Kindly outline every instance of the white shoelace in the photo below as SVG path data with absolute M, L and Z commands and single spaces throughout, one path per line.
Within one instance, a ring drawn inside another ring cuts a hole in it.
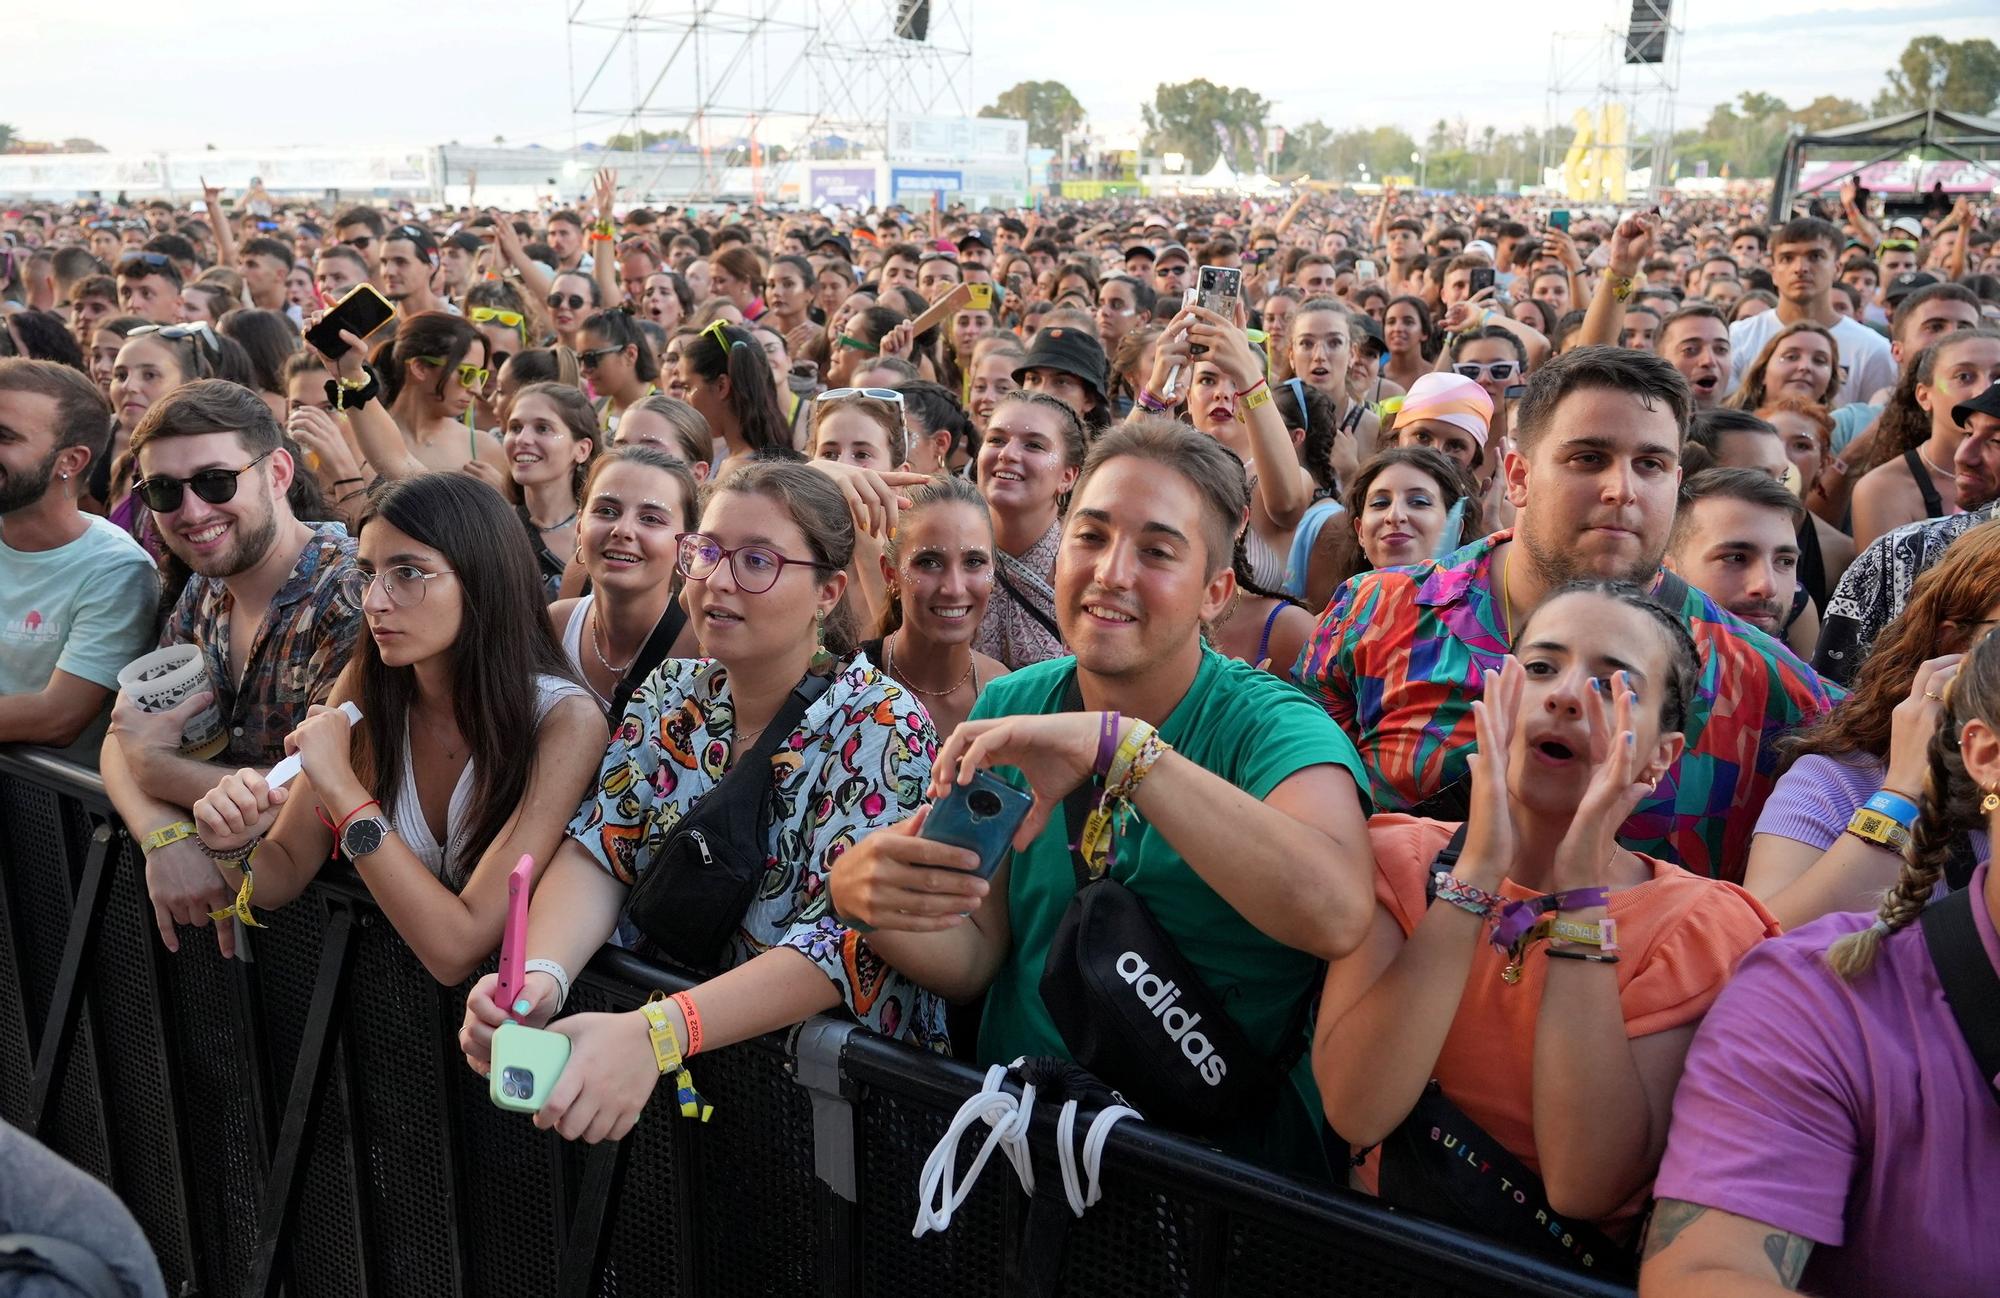
M 920 1204 L 912 1236 L 948 1229 L 952 1215 L 969 1196 L 996 1146 L 1006 1154 L 1025 1193 L 1033 1194 L 1035 1181 L 1028 1137 L 1035 1096 L 1034 1085 L 1024 1083 L 1019 1097 L 1003 1089 L 1009 1066 L 990 1066 L 982 1089 L 965 1101 L 925 1163 L 919 1182 Z M 1099 1172 L 1102 1150 L 1111 1128 L 1123 1118 L 1143 1116 L 1130 1107 L 1115 1104 L 1097 1114 L 1085 1136 L 1081 1160 L 1088 1189 L 1078 1183 L 1074 1130 L 1077 1104 L 1069 1099 L 1058 1117 L 1059 1158 L 1065 1193 L 1073 1213 L 1078 1216 L 1101 1198 Z M 991 1128 L 960 1185 L 955 1180 L 956 1155 L 964 1133 L 980 1120 Z

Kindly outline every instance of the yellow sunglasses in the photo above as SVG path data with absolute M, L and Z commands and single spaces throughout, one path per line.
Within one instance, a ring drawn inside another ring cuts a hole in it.
M 514 329 L 522 334 L 525 342 L 525 318 L 521 313 L 497 308 L 485 307 L 473 307 L 469 313 L 471 321 L 475 324 L 482 324 L 496 322 L 503 327 Z
M 464 388 L 476 390 L 484 387 L 490 379 L 490 369 L 467 363 L 460 364 L 457 368 L 457 375 Z M 427 356 L 415 358 L 425 363 L 443 368 L 447 363 L 447 357 Z

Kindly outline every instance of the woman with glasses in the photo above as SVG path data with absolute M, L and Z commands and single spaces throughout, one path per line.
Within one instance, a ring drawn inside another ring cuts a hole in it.
M 474 403 L 491 378 L 487 337 L 465 319 L 442 312 L 426 312 L 404 319 L 393 339 L 378 346 L 371 365 L 364 363 L 360 339 L 343 331 L 348 350 L 328 361 L 343 392 L 341 404 L 372 471 L 380 478 L 394 480 L 432 471 L 461 471 L 476 463 L 484 481 L 501 488 L 509 481 L 510 464 L 497 438 L 477 430 L 470 421 Z
M 578 361 L 594 398 L 595 416 L 600 430 L 614 432 L 624 411 L 658 391 L 659 364 L 633 316 L 622 310 L 605 310 L 588 317 L 579 335 Z
M 582 494 L 582 515 L 577 527 L 577 553 L 590 590 L 578 598 L 558 600 L 550 606 L 549 618 L 576 673 L 613 721 L 624 712 L 620 684 L 647 676 L 664 658 L 695 658 L 702 651 L 679 597 L 682 581 L 676 569 L 679 537 L 698 530 L 698 485 L 687 461 L 654 445 L 614 445 L 590 462 Z
M 679 376 L 686 389 L 685 399 L 699 411 L 722 444 L 721 458 L 774 448 L 797 450 L 764 353 L 747 329 L 718 322 L 680 341 Z
M 636 690 L 604 758 L 596 791 L 580 807 L 532 903 L 521 1021 L 570 1037 L 570 1060 L 535 1122 L 573 1140 L 619 1139 L 631 1130 L 672 1058 L 696 1055 L 842 1008 L 867 1028 L 931 1049 L 946 1048 L 943 1003 L 880 961 L 865 937 L 831 915 L 826 888 L 828 864 L 862 836 L 912 816 L 936 751 L 933 728 L 911 698 L 853 651 L 842 601 L 855 533 L 848 506 L 826 476 L 796 462 L 750 459 L 729 466 L 707 503 L 700 531 L 680 538 L 678 558 L 690 620 L 708 658 L 667 660 Z M 652 869 L 719 870 L 734 862 L 703 864 L 674 832 L 775 724 L 785 729 L 771 754 L 769 814 L 746 850 L 759 885 L 740 915 L 734 905 L 702 906 L 699 928 L 725 934 L 718 950 L 668 925 L 693 908 L 634 912 L 642 947 L 714 976 L 649 1010 L 557 1018 L 572 978 L 609 937 Z M 474 1069 L 487 1071 L 493 1029 L 510 1016 L 493 1001 L 496 979 L 488 977 L 470 995 L 460 1041 Z M 683 1071 L 677 1079 L 688 1095 L 695 1080 Z
M 474 462 L 466 469 L 504 492 L 509 486 L 521 496 L 516 508 L 528 536 L 547 600 L 556 600 L 567 562 L 578 549 L 578 522 L 583 484 L 600 439 L 594 411 L 580 389 L 556 383 L 536 383 L 523 388 L 510 405 L 502 447 L 510 467 L 505 481 L 491 477 L 488 466 Z
M 592 277 L 580 271 L 563 271 L 555 276 L 546 298 L 557 343 L 578 351 L 582 349 L 579 336 L 584 320 L 602 305 L 600 288 Z
M 477 396 L 475 421 L 480 427 L 498 429 L 505 427 L 505 410 L 499 380 L 510 360 L 531 347 L 531 340 L 548 335 L 547 316 L 519 292 L 514 283 L 503 279 L 475 282 L 467 291 L 465 299 L 466 317 L 487 340 L 490 380 Z
M 1493 413 L 1486 444 L 1499 449 L 1507 444 L 1510 410 L 1506 390 L 1526 384 L 1527 350 L 1520 337 L 1501 325 L 1488 325 L 1453 337 L 1439 359 L 1437 369 L 1451 371 L 1481 384 L 1493 404 Z M 1488 456 L 1484 479 L 1495 478 L 1502 456 L 1498 453 Z
M 239 888 L 238 914 L 279 907 L 298 895 L 336 848 L 358 871 L 378 904 L 432 975 L 447 986 L 463 981 L 498 946 L 507 908 L 507 875 L 524 853 L 544 862 L 554 854 L 567 816 L 588 788 L 606 738 L 605 721 L 569 672 L 543 608 L 532 559 L 504 500 L 462 474 L 433 473 L 390 484 L 376 498 L 360 537 L 359 569 L 343 579 L 342 594 L 363 613 L 368 628 L 325 708 L 316 708 L 285 742 L 304 768 L 293 782 L 273 791 L 263 772 L 247 769 L 225 776 L 193 809 L 202 843 Z M 338 705 L 354 702 L 363 720 L 352 726 Z

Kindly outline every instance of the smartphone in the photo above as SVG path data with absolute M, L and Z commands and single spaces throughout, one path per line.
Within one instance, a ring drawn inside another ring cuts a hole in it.
M 350 349 L 340 338 L 341 331 L 351 333 L 363 341 L 394 317 L 394 307 L 371 283 L 357 285 L 341 298 L 319 323 L 305 332 L 305 340 L 329 360 L 336 360 Z
M 508 877 L 508 907 L 500 953 L 498 976 L 494 998 L 495 1003 L 512 1014 L 514 1005 L 521 995 L 524 981 L 525 941 L 529 900 L 532 888 L 534 862 L 531 855 L 523 854 Z
M 1549 217 L 1549 225 L 1556 230 L 1568 231 L 1570 225 L 1571 215 L 1567 209 L 1558 209 L 1550 212 Z
M 542 1108 L 567 1063 L 571 1047 L 570 1039 L 562 1034 L 509 1022 L 495 1029 L 490 1056 L 489 1095 L 496 1107 L 531 1114 Z
M 947 796 L 933 805 L 921 831 L 924 838 L 973 851 L 980 859 L 975 873 L 982 879 L 990 879 L 1005 858 L 1014 837 L 1032 804 L 1032 797 L 985 771 L 977 772 L 969 784 L 954 787 Z
M 993 308 L 993 285 L 985 282 L 972 282 L 967 284 L 969 296 L 966 309 L 991 312 Z
M 1378 273 L 1376 263 L 1368 259 L 1360 259 L 1355 264 L 1355 272 L 1357 279 L 1363 281 L 1375 279 Z
M 1469 272 L 1469 289 L 1471 296 L 1494 287 L 1496 272 L 1493 267 L 1472 267 Z
M 1236 306 L 1241 294 L 1241 269 L 1215 266 L 1201 266 L 1198 271 L 1196 285 L 1196 305 L 1214 312 L 1233 323 Z M 1201 355 L 1209 349 L 1200 344 L 1190 344 L 1190 355 Z

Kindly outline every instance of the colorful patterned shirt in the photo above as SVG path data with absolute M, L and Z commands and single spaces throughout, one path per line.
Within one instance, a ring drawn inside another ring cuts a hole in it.
M 1053 598 L 1054 571 L 1060 547 L 1062 523 L 1058 518 L 1038 541 L 1018 557 L 999 552 L 994 583 L 986 612 L 975 634 L 972 647 L 1014 670 L 1068 655 L 1059 637 L 1048 629 L 1056 622 Z
M 1323 615 L 1294 672 L 1356 742 L 1369 773 L 1373 801 L 1380 811 L 1407 811 L 1466 779 L 1476 730 L 1471 705 L 1480 696 L 1483 670 L 1499 670 L 1510 647 L 1491 579 L 1491 554 L 1513 534 L 1504 530 L 1429 563 L 1365 573 L 1342 586 Z M 1685 753 L 1623 827 L 1619 839 L 1634 851 L 1674 861 L 1697 873 L 1740 883 L 1758 813 L 1776 777 L 1775 739 L 1831 708 L 1828 685 L 1781 644 L 1724 611 L 1700 591 L 1688 586 L 1680 608 L 1704 661 L 1695 699 L 1690 701 Z
M 919 808 L 938 744 L 928 714 L 901 687 L 857 654 L 810 707 L 772 758 L 773 782 L 766 872 L 721 962 L 733 968 L 777 946 L 791 946 L 822 971 L 860 1024 L 940 1052 L 948 1047 L 943 1002 L 885 964 L 862 936 L 833 917 L 826 879 L 833 862 L 868 831 L 907 819 Z M 667 844 L 680 820 L 726 773 L 735 726 L 727 670 L 712 659 L 668 659 L 637 689 L 610 740 L 597 782 L 566 831 L 605 869 L 627 885 L 633 883 Z
M 159 647 L 189 643 L 200 647 L 230 739 L 218 761 L 229 765 L 268 767 L 284 756 L 284 738 L 304 720 L 310 704 L 324 703 L 350 656 L 363 620 L 338 592 L 338 579 L 354 566 L 357 543 L 340 523 L 312 524 L 314 536 L 303 549 L 289 577 L 273 597 L 246 657 L 240 683 L 230 675 L 230 620 L 235 600 L 222 578 L 191 577 L 161 633 Z

